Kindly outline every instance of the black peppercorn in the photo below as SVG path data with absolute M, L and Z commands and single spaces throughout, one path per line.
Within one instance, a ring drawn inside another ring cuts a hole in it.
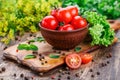
M 91 77 L 94 77 L 94 75 L 91 75 Z
M 92 68 L 91 70 L 90 68 L 90 72 L 93 72 Z
M 47 63 L 47 61 L 44 62 Z
M 68 76 L 67 79 L 70 79 L 70 76 Z
M 100 75 L 100 72 L 97 72 L 97 75 Z
M 79 77 L 79 73 L 76 73 L 75 76 L 78 77 Z
M 1 70 L 4 71 L 7 69 L 4 67 L 2 67 Z
M 13 76 L 16 77 L 16 73 L 14 73 Z
M 23 72 L 21 75 L 20 73 L 20 77 L 24 77 L 24 76 Z
M 24 80 L 29 80 L 28 77 L 24 77 Z

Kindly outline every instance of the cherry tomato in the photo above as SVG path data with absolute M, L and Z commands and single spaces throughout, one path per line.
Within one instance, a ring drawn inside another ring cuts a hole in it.
M 82 63 L 85 64 L 86 64 L 92 61 L 93 57 L 91 54 L 86 53 L 82 53 L 81 55 L 80 53 L 81 60 L 82 58 Z
M 57 28 L 58 24 L 58 22 L 56 18 L 52 16 L 47 16 L 43 18 L 41 25 L 46 28 L 54 30 Z
M 57 13 L 57 17 L 58 21 L 63 22 L 65 24 L 69 23 L 72 19 L 72 16 L 69 11 L 65 8 L 60 8 Z
M 82 28 L 87 26 L 87 21 L 83 18 L 80 16 L 75 16 L 72 21 L 71 23 L 74 27 L 76 29 Z
M 59 9 L 55 9 L 51 10 L 50 14 L 56 18 L 57 16 L 56 17 L 58 10 Z
M 78 16 L 78 8 L 75 6 L 68 6 L 67 8 L 71 14 L 72 16 L 73 17 Z
M 73 53 L 68 55 L 67 55 L 65 59 L 65 61 L 68 67 L 70 67 L 72 69 L 76 69 L 80 67 L 81 63 L 81 59 L 79 55 L 75 53 Z
M 74 30 L 74 28 L 71 24 L 67 24 L 63 26 L 60 26 L 59 29 L 61 31 L 67 31 Z

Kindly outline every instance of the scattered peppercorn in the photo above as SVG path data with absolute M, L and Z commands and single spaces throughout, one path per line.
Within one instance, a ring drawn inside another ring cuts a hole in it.
M 7 69 L 4 67 L 2 67 L 1 70 L 4 71 Z
M 38 54 L 38 52 L 36 51 L 31 52 L 34 54 Z
M 39 54 L 40 58 L 42 55 L 43 54 Z
M 91 69 L 88 71 L 93 72 L 93 70 Z
M 16 77 L 16 73 L 14 73 L 13 76 Z
M 80 72 L 83 73 L 83 71 Z
M 29 80 L 28 77 L 24 77 L 24 80 Z
M 106 62 L 104 65 L 105 66 L 107 66 Z
M 70 79 L 70 76 L 68 76 L 67 79 Z
M 94 62 L 93 58 L 92 61 L 93 62 Z
M 94 75 L 91 75 L 91 77 L 94 77 Z
M 4 50 L 8 48 L 7 47 L 8 46 L 4 47 L 3 51 Z
M 64 53 L 60 53 L 64 56 L 66 54 Z
M 4 80 L 2 77 L 0 80 Z
M 79 73 L 76 73 L 75 76 L 78 77 L 79 77 Z
M 32 34 L 30 34 L 30 37 L 32 37 Z
M 100 75 L 100 72 L 97 72 L 97 75 Z
M 44 65 L 43 61 L 42 63 L 41 61 L 41 65 Z
M 70 75 L 70 72 L 67 72 L 68 75 Z
M 44 62 L 47 63 L 47 61 Z
M 59 77 L 58 80 L 61 80 Z
M 61 75 L 58 75 L 58 77 L 61 77 Z
M 23 72 L 21 75 L 20 73 L 20 77 L 24 77 L 24 76 Z
M 15 37 L 15 40 L 18 40 L 18 37 Z
M 2 73 L 1 69 L 0 72 L 1 73 Z
M 108 64 L 111 62 L 107 61 L 107 65 Z

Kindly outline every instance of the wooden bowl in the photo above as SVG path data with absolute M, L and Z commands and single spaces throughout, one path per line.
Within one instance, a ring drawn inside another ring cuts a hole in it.
M 40 22 L 39 25 L 41 29 L 40 28 L 42 36 L 44 37 L 47 42 L 55 48 L 57 49 L 61 49 L 66 50 L 67 49 L 71 49 L 78 45 L 81 41 L 83 41 L 86 36 L 88 32 L 88 24 L 86 27 L 74 30 L 70 31 L 64 31 L 52 30 L 45 28 L 40 25 Z

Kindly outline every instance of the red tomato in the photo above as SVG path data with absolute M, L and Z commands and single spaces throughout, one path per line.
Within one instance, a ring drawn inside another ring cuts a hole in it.
M 86 53 L 82 53 L 81 55 L 80 53 L 81 60 L 82 58 L 82 63 L 85 64 L 86 64 L 92 61 L 93 57 L 91 54 Z
M 65 24 L 69 23 L 72 19 L 72 16 L 69 11 L 65 8 L 61 8 L 58 10 L 57 17 L 58 21 L 63 22 Z
M 83 18 L 80 16 L 75 16 L 72 21 L 71 23 L 74 27 L 76 29 L 82 28 L 87 26 L 87 21 Z
M 59 9 L 53 9 L 55 10 L 51 10 L 50 14 L 56 18 L 57 16 L 56 17 L 58 10 Z
M 68 6 L 67 8 L 71 14 L 72 16 L 73 17 L 78 16 L 78 8 L 75 6 Z
M 70 67 L 72 69 L 76 69 L 80 67 L 81 63 L 81 59 L 79 55 L 75 53 L 71 54 L 70 54 L 66 56 L 65 61 L 68 67 Z
M 60 26 L 59 29 L 61 31 L 67 31 L 74 30 L 74 28 L 71 24 L 67 24 L 63 26 Z
M 56 18 L 52 16 L 47 16 L 43 18 L 41 25 L 46 28 L 54 30 L 57 28 L 58 24 L 58 22 Z

